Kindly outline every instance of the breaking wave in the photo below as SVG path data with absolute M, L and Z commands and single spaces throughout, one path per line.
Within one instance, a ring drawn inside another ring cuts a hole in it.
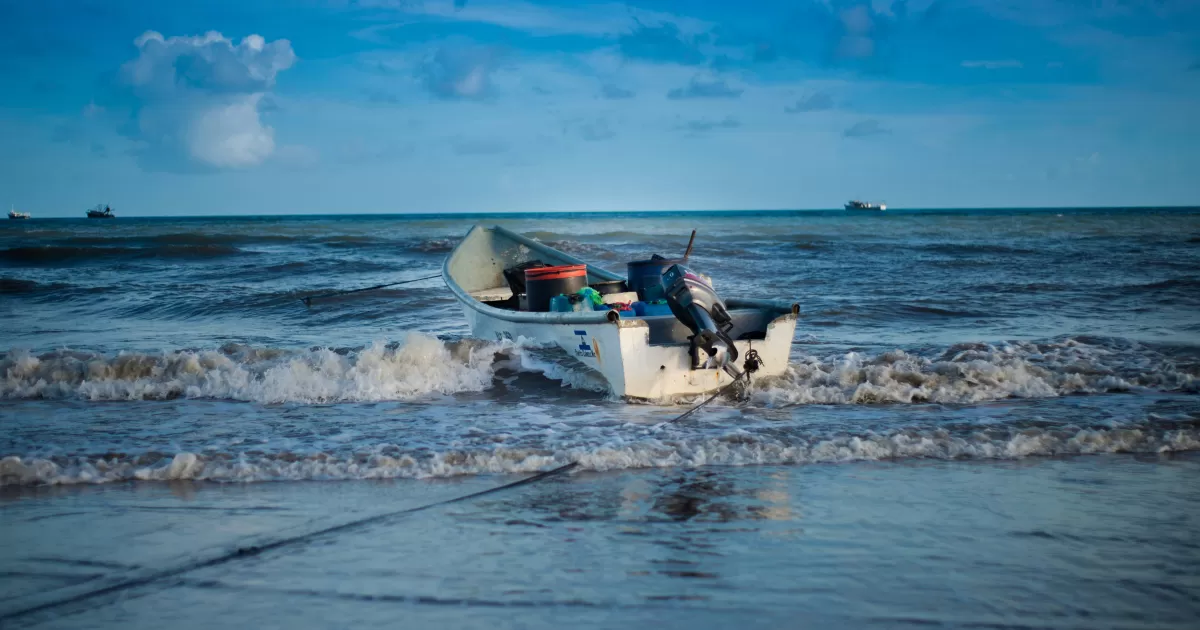
M 582 469 L 597 471 L 665 467 L 693 467 L 711 465 L 793 465 L 905 459 L 978 460 L 1012 460 L 1030 457 L 1119 453 L 1162 454 L 1200 450 L 1200 431 L 1194 422 L 1160 426 L 1148 423 L 1123 427 L 1079 428 L 994 428 L 956 433 L 939 428 L 853 435 L 815 436 L 740 431 L 717 437 L 649 440 L 637 443 L 545 449 L 500 447 L 480 450 L 408 451 L 389 443 L 351 454 L 305 453 L 148 452 L 140 455 L 112 454 L 85 456 L 3 457 L 0 461 L 0 486 L 97 483 L 137 480 L 157 481 L 186 480 L 237 482 L 449 477 L 461 475 L 534 472 L 576 461 Z
M 0 398 L 78 398 L 95 401 L 206 398 L 273 403 L 293 402 L 314 403 L 357 401 L 409 400 L 430 395 L 484 390 L 492 385 L 494 357 L 503 346 L 482 342 L 447 343 L 412 332 L 396 347 L 378 343 L 358 351 L 340 352 L 325 348 L 298 352 L 231 345 L 212 351 L 178 351 L 158 353 L 121 353 L 114 356 L 65 350 L 36 357 L 24 351 L 9 352 L 0 362 Z
M 1121 392 L 1139 389 L 1192 392 L 1200 391 L 1200 362 L 1195 349 L 1179 348 L 1169 351 L 1121 340 L 1069 338 L 1051 342 L 1021 342 L 996 346 L 987 344 L 959 344 L 932 358 L 895 350 L 875 357 L 852 353 L 830 358 L 805 357 L 791 363 L 783 377 L 762 380 L 751 391 L 752 400 L 764 405 L 906 403 L 974 403 L 1011 398 L 1038 398 L 1089 393 Z
M 570 359 L 523 344 L 498 344 L 474 340 L 447 342 L 412 332 L 394 346 L 379 342 L 360 350 L 338 351 L 324 348 L 301 351 L 256 348 L 231 344 L 216 350 L 186 350 L 155 353 L 124 352 L 113 355 L 65 350 L 36 356 L 20 349 L 0 355 L 0 399 L 79 399 L 101 401 L 207 398 L 267 403 L 313 403 L 412 400 L 432 395 L 490 390 L 500 368 L 541 374 L 568 387 L 590 391 L 607 391 L 602 377 Z M 1034 398 L 1140 390 L 1200 392 L 1200 350 L 1192 348 L 1158 348 L 1124 340 L 1071 338 L 1048 342 L 1016 342 L 1004 345 L 962 344 L 927 355 L 897 351 L 874 355 L 851 353 L 826 357 L 795 356 L 782 376 L 756 380 L 749 392 L 751 404 L 774 407 L 802 404 L 975 403 L 1013 398 Z

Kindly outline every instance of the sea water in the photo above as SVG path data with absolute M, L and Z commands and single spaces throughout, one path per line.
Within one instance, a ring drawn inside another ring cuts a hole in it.
M 395 545 L 460 545 L 517 532 L 554 584 L 499 568 L 462 574 L 428 593 L 414 585 L 350 587 L 355 596 L 383 590 L 396 596 L 487 602 L 543 602 L 553 612 L 522 617 L 528 626 L 554 625 L 564 601 L 587 601 L 648 620 L 664 601 L 691 610 L 714 609 L 713 628 L 735 619 L 783 620 L 792 606 L 836 625 L 927 623 L 1072 627 L 1178 625 L 1199 609 L 1196 459 L 1200 440 L 1200 209 L 966 211 L 647 213 L 600 215 L 247 217 L 24 221 L 0 225 L 0 488 L 13 522 L 30 547 L 48 543 L 37 522 L 88 523 L 102 540 L 112 520 L 83 516 L 149 491 L 160 509 L 206 501 L 229 516 L 231 488 L 305 513 L 329 519 L 336 494 L 368 514 L 385 491 L 417 502 L 418 483 L 450 481 L 477 489 L 577 460 L 579 471 L 547 489 L 516 492 L 516 508 L 491 503 L 429 518 L 449 528 L 439 543 L 396 533 Z M 695 399 L 635 404 L 611 397 L 602 378 L 559 353 L 527 343 L 471 339 L 459 307 L 439 279 L 303 304 L 303 296 L 435 275 L 454 244 L 476 223 L 500 225 L 617 272 L 630 260 L 682 254 L 692 229 L 699 230 L 691 261 L 723 295 L 797 301 L 802 311 L 785 376 L 754 381 L 744 400 L 719 399 L 686 423 L 666 424 Z M 1042 554 L 1060 580 L 1047 604 L 1018 576 L 1038 577 L 1040 563 L 1011 554 Z M 614 566 L 613 556 L 662 549 L 664 566 Z M 928 571 L 960 575 L 961 587 L 917 577 Z M 544 528 L 554 535 L 546 558 L 536 552 Z M 344 561 L 372 552 L 356 537 Z M 698 568 L 708 550 L 720 554 L 720 567 Z M 1151 552 L 1170 559 L 1143 567 L 1134 559 Z M 570 581 L 576 560 L 593 581 Z M 665 547 L 626 544 L 645 534 Z M 385 490 L 380 480 L 424 480 Z M 291 590 L 338 591 L 325 582 Z M 621 586 L 645 576 L 651 587 Z M 175 489 L 158 498 L 153 483 Z

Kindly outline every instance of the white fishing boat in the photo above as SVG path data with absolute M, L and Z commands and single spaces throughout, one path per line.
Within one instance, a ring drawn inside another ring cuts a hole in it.
M 651 280 L 662 280 L 662 296 L 670 308 L 669 313 L 638 316 L 632 311 L 609 308 L 567 312 L 540 312 L 521 309 L 525 296 L 514 292 L 511 273 L 525 265 L 541 263 L 551 266 L 586 265 L 586 285 L 606 289 L 605 302 L 638 301 L 638 294 L 628 291 L 623 277 L 501 227 L 475 226 L 444 261 L 443 278 L 463 309 L 473 335 L 485 339 L 524 341 L 543 346 L 556 346 L 604 377 L 614 395 L 639 399 L 659 400 L 681 395 L 701 394 L 716 391 L 743 377 L 758 378 L 781 375 L 786 369 L 800 307 L 792 302 L 718 297 L 707 278 L 690 270 L 682 259 Z

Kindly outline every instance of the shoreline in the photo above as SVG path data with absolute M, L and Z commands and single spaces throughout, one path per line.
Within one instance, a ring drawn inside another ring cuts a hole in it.
M 1200 493 L 1185 481 L 1200 472 L 1200 454 L 1150 460 L 1128 455 L 1063 460 L 862 462 L 836 466 L 632 470 L 577 474 L 318 537 L 299 545 L 255 552 L 219 565 L 205 565 L 210 556 L 494 487 L 517 476 L 345 483 L 231 484 L 164 483 L 74 488 L 3 502 L 11 543 L 0 554 L 9 571 L 1 580 L 0 620 L 32 605 L 82 595 L 132 579 L 132 586 L 10 621 L 70 628 L 123 622 L 144 627 L 170 619 L 190 628 L 203 624 L 314 627 L 349 623 L 438 622 L 460 627 L 488 627 L 501 619 L 527 627 L 550 627 L 568 618 L 599 626 L 610 620 L 642 624 L 672 610 L 669 627 L 771 626 L 799 613 L 840 627 L 879 622 L 1018 624 L 1054 616 L 1062 623 L 1122 625 L 1139 618 L 1158 627 L 1186 627 L 1195 611 L 1196 583 L 1169 577 L 1176 570 L 1195 575 L 1196 552 L 1173 526 L 1200 500 Z M 1140 539 L 1139 545 L 1110 545 L 1128 536 Z M 1154 589 L 1159 582 L 1174 584 L 1172 591 Z

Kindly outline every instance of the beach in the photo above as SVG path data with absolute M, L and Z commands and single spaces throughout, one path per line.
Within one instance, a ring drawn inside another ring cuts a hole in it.
M 1095 456 L 980 463 L 948 461 L 865 462 L 832 465 L 719 467 L 579 473 L 461 503 L 412 514 L 149 581 L 131 588 L 7 621 L 5 627 L 76 628 L 122 626 L 241 627 L 419 626 L 552 628 L 566 624 L 684 627 L 792 627 L 1191 627 L 1200 597 L 1195 519 L 1200 510 L 1199 458 L 1188 456 Z M 482 476 L 431 480 L 226 484 L 186 482 L 72 486 L 5 491 L 4 612 L 171 568 L 186 568 L 250 544 L 260 544 L 385 512 L 414 507 L 499 484 L 506 477 Z

